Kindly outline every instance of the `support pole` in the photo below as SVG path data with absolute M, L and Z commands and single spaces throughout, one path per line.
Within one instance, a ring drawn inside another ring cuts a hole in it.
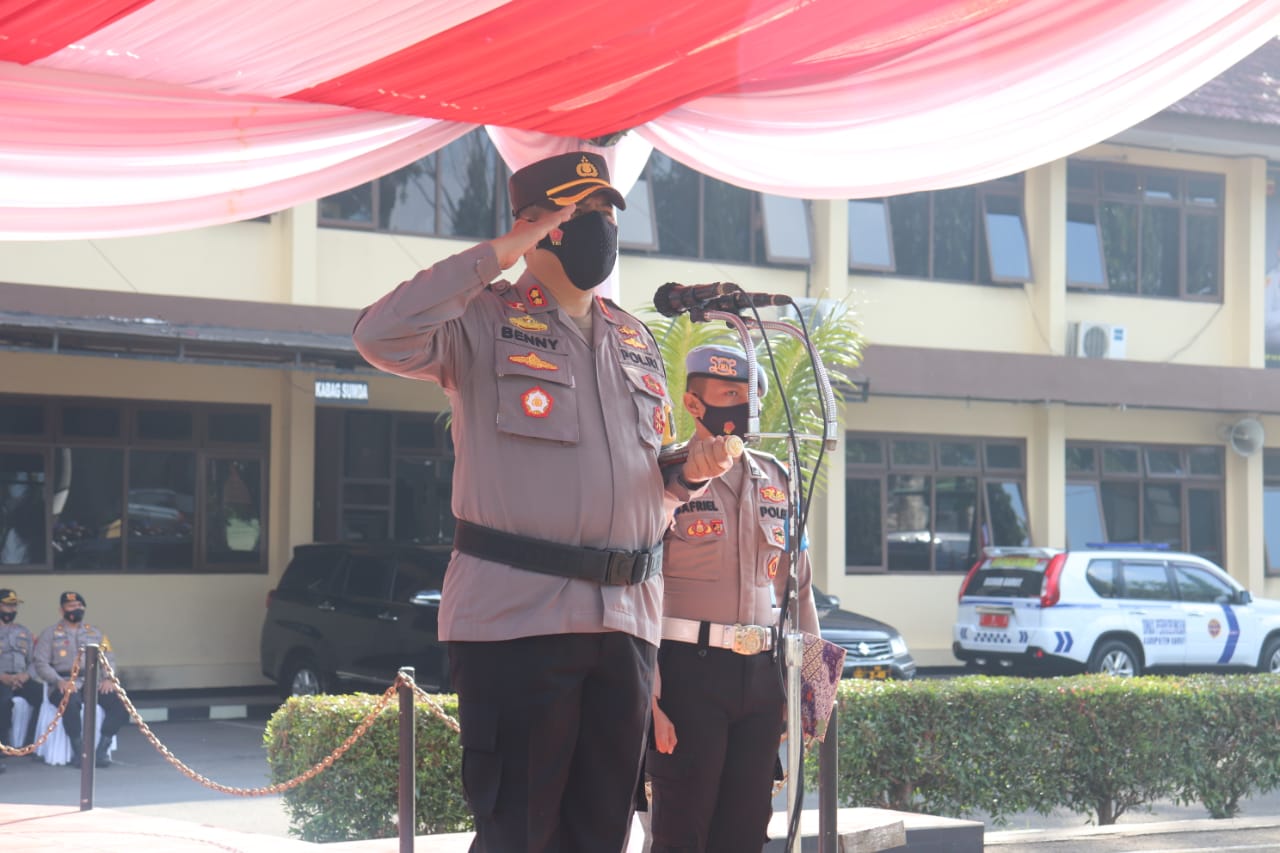
M 402 667 L 398 672 L 403 678 L 398 685 L 399 711 L 399 849 L 400 853 L 414 853 L 416 814 L 415 806 L 416 792 L 415 770 L 416 762 L 416 751 L 415 708 L 413 684 L 415 670 L 411 667 Z
M 803 802 L 797 802 L 795 795 L 803 774 L 803 740 L 801 698 L 801 665 L 803 653 L 803 635 L 796 630 L 786 634 L 784 647 L 787 679 L 787 730 L 788 734 L 787 751 L 787 807 L 788 825 L 797 825 L 795 812 L 803 809 Z M 790 844 L 787 853 L 800 853 L 803 833 L 797 832 Z
M 100 648 L 97 644 L 87 644 L 84 649 L 84 685 L 82 693 L 82 712 L 80 769 L 81 773 L 80 802 L 80 811 L 92 810 L 94 795 L 94 779 L 97 732 L 97 700 L 99 680 Z
M 832 710 L 827 726 L 824 740 L 821 744 L 819 755 L 819 853 L 838 853 L 837 814 L 838 746 L 838 703 Z

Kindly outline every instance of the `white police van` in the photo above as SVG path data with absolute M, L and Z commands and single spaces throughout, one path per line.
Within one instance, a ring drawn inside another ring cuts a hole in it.
M 1067 551 L 1038 548 L 988 548 L 967 575 L 960 589 L 958 618 L 953 630 L 953 652 L 961 661 L 988 671 L 1086 671 L 1132 676 L 1154 669 L 1230 670 L 1243 669 L 1280 673 L 1280 602 L 1255 598 L 1215 564 L 1195 555 L 1168 551 L 1161 547 L 1123 542 Z

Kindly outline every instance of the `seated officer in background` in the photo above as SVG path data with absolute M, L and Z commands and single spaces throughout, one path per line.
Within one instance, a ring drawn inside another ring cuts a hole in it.
M 16 621 L 18 606 L 23 603 L 12 589 L 0 589 L 0 741 L 8 742 L 12 725 L 13 698 L 21 697 L 27 701 L 33 712 L 24 737 L 17 739 L 9 746 L 20 747 L 30 741 L 36 720 L 35 711 L 43 700 L 40 683 L 29 676 L 28 669 L 32 660 L 34 637 L 31 631 Z M 3 755 L 0 755 L 0 772 L 4 771 Z
M 712 481 L 706 493 L 676 509 L 675 522 L 665 538 L 663 628 L 653 700 L 654 740 L 645 763 L 652 784 L 651 827 L 652 853 L 747 853 L 764 848 L 771 812 L 773 772 L 785 719 L 785 692 L 780 665 L 775 656 L 774 604 L 782 602 L 789 571 L 787 545 L 789 479 L 786 470 L 773 456 L 748 449 L 722 478 Z M 741 349 L 710 344 L 690 350 L 685 360 L 689 379 L 682 403 L 696 420 L 695 438 L 744 433 L 748 419 L 747 360 Z M 797 569 L 800 630 L 819 634 L 808 559 L 803 549 Z M 764 372 L 757 372 L 761 399 L 768 390 Z
M 89 644 L 99 645 L 114 670 L 116 662 L 108 639 L 103 631 L 83 621 L 86 603 L 80 593 L 69 591 L 60 596 L 61 621 L 43 630 L 36 642 L 33 666 L 36 675 L 50 687 L 49 701 L 56 705 L 61 702 L 64 691 L 74 691 L 67 704 L 63 719 L 64 728 L 73 746 L 72 766 L 79 766 L 82 747 L 81 728 L 81 714 L 84 680 L 84 647 Z M 99 767 L 110 766 L 108 751 L 111 740 L 128 720 L 128 714 L 116 690 L 116 683 L 106 675 L 104 670 L 99 682 L 98 704 L 104 713 L 100 737 L 97 742 L 95 765 Z M 71 681 L 69 677 L 76 659 L 81 661 L 76 682 Z
M 452 506 L 457 523 L 439 616 L 439 638 L 447 642 L 463 745 L 462 786 L 476 823 L 472 853 L 618 853 L 625 847 L 643 755 L 656 647 L 660 638 L 662 536 L 673 511 L 731 465 L 723 439 L 694 441 L 685 462 L 666 471 L 657 462 L 672 412 L 659 348 L 643 322 L 592 291 L 609 277 L 618 253 L 614 208 L 626 206 L 599 154 L 577 151 L 540 160 L 513 173 L 509 184 L 513 223 L 510 232 L 423 269 L 361 313 L 352 334 L 361 355 L 382 371 L 438 383 L 450 399 L 455 457 Z M 513 284 L 499 277 L 522 258 L 526 269 Z

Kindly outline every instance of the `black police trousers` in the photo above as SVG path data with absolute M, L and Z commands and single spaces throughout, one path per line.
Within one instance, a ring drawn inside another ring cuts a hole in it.
M 98 692 L 97 702 L 103 714 L 103 720 L 98 744 L 110 741 L 130 718 L 117 692 L 106 693 Z M 74 692 L 69 699 L 62 719 L 65 733 L 74 740 L 79 741 L 81 737 L 82 722 L 81 715 L 83 688 Z M 49 701 L 56 705 L 61 702 L 62 692 L 56 687 L 50 686 Z
M 39 708 L 43 701 L 42 682 L 32 678 L 27 680 L 22 686 L 16 689 L 0 683 L 0 740 L 11 747 L 23 747 L 32 740 Z M 14 743 L 8 743 L 11 735 L 13 704 L 14 697 L 22 697 L 31 705 L 31 714 L 25 733 Z
M 452 684 L 458 696 L 463 751 L 462 786 L 477 827 L 471 853 L 620 853 L 626 846 L 645 746 L 656 647 L 622 632 L 552 635 L 491 642 L 450 642 L 449 649 Z
M 674 725 L 677 743 L 671 755 L 649 748 L 645 768 L 651 783 L 651 853 L 759 853 L 768 841 L 767 830 L 772 813 L 772 784 L 784 724 L 785 694 L 779 665 L 769 652 L 748 656 L 687 643 L 664 641 L 658 655 L 663 690 L 658 704 Z

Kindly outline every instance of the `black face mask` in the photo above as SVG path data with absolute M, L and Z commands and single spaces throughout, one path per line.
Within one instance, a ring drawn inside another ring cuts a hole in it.
M 699 420 L 702 424 L 713 436 L 735 434 L 741 436 L 746 432 L 750 411 L 748 402 L 727 406 L 714 406 L 708 404 L 699 397 L 704 406 L 704 414 Z
M 537 248 L 548 250 L 559 259 L 567 277 L 574 286 L 583 291 L 589 291 L 604 281 L 613 270 L 617 257 L 618 227 L 598 211 L 592 211 L 578 216 L 560 225 L 562 235 L 558 245 L 554 245 L 549 234 L 537 244 Z
M 74 609 L 76 610 L 69 611 L 64 614 L 66 620 L 71 623 L 79 623 L 83 618 L 85 610 L 81 609 Z
M 16 612 L 0 612 L 0 622 L 9 623 L 13 622 L 16 617 Z

